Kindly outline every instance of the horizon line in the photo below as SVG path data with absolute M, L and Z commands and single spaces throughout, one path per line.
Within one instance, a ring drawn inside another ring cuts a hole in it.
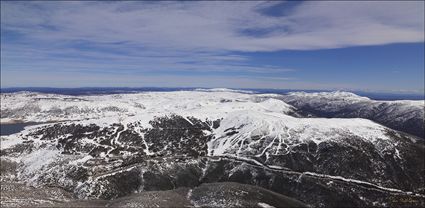
M 36 87 L 0 87 L 0 92 L 4 90 L 17 89 L 63 89 L 70 89 L 68 90 L 75 89 L 141 89 L 145 88 L 162 89 L 220 89 L 243 90 L 274 90 L 297 91 L 309 91 L 324 92 L 329 91 L 327 92 L 338 91 L 354 92 L 371 93 L 396 94 L 413 95 L 421 95 L 425 97 L 425 91 L 410 91 L 406 90 L 402 91 L 388 90 L 380 90 L 358 89 L 346 89 L 342 88 L 326 89 L 315 89 L 307 88 L 309 89 L 286 88 L 242 88 L 220 87 L 159 87 L 151 86 L 129 87 L 120 87 L 116 86 L 110 87 L 112 86 L 106 87 L 99 86 L 93 87 Z

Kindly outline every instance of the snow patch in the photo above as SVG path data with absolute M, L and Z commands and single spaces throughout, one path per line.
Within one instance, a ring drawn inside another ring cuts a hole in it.
M 39 149 L 27 155 L 23 156 L 21 160 L 22 164 L 20 168 L 22 171 L 20 176 L 32 176 L 32 179 L 30 179 L 30 182 L 37 178 L 38 174 L 37 173 L 43 169 L 45 167 L 56 161 L 57 161 L 57 159 L 61 157 L 60 151 L 56 149 L 50 148 L 46 148 L 44 149 Z
M 23 142 L 23 139 L 15 134 L 16 135 L 5 136 L 1 136 L 0 139 L 0 150 L 7 149 L 12 147 Z
M 259 202 L 257 205 L 262 208 L 275 208 L 275 207 L 268 204 L 267 203 Z

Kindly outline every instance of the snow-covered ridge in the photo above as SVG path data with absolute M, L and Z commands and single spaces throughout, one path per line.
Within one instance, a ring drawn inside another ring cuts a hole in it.
M 340 117 L 345 118 L 364 118 L 369 119 L 394 129 L 405 132 L 424 138 L 424 118 L 425 100 L 406 100 L 386 101 L 374 100 L 364 97 L 358 96 L 352 93 L 342 92 L 329 92 L 315 93 L 295 92 L 281 97 L 285 102 L 292 105 L 298 109 L 321 117 L 331 117 L 336 118 Z
M 367 103 L 373 105 L 377 105 L 381 104 L 392 105 L 403 110 L 409 110 L 406 108 L 410 108 L 425 109 L 425 100 L 395 100 L 391 101 L 373 100 L 366 97 L 359 96 L 353 93 L 349 92 L 336 91 L 334 92 L 320 92 L 316 93 L 298 92 L 292 92 L 285 95 L 283 100 L 293 103 L 301 103 L 308 104 L 312 106 L 316 105 L 320 107 L 324 105 L 330 106 L 334 106 L 336 109 L 342 105 L 362 103 Z
M 355 136 L 374 144 L 380 141 L 390 140 L 386 134 L 387 128 L 365 119 L 351 119 L 299 118 L 290 116 L 295 112 L 295 108 L 281 100 L 281 96 L 276 96 L 219 91 L 220 92 L 179 91 L 177 92 L 150 92 L 134 94 L 125 94 L 90 96 L 71 96 L 35 93 L 23 93 L 2 95 L 5 102 L 2 102 L 2 119 L 14 119 L 26 121 L 65 121 L 65 123 L 86 125 L 95 124 L 101 127 L 107 127 L 115 123 L 123 124 L 125 129 L 129 124 L 137 122 L 144 128 L 150 128 L 150 122 L 156 117 L 172 115 L 178 115 L 184 118 L 192 117 L 202 120 L 221 120 L 220 127 L 211 132 L 216 138 L 208 143 L 210 155 L 241 154 L 260 157 L 266 154 L 285 154 L 294 146 L 305 143 L 313 142 L 317 144 L 326 141 Z M 333 95 L 354 96 L 350 93 L 337 92 Z M 233 129 L 235 133 L 229 134 L 229 129 Z M 4 141 L 12 144 L 16 142 Z M 19 142 L 19 137 L 14 139 Z
M 57 121 L 80 120 L 92 119 L 107 120 L 120 123 L 125 120 L 133 121 L 138 120 L 149 121 L 155 116 L 174 114 L 185 116 L 192 116 L 202 119 L 219 119 L 224 117 L 227 113 L 239 110 L 248 110 L 287 113 L 292 111 L 293 107 L 279 100 L 260 95 L 222 91 L 216 92 L 184 91 L 178 91 L 174 92 L 149 92 L 133 94 L 100 95 L 98 96 L 71 96 L 50 94 L 34 93 L 23 93 L 1 94 L 1 121 L 20 120 L 25 122 L 36 121 L 34 122 Z
M 228 154 L 260 157 L 263 156 L 288 154 L 294 146 L 313 142 L 317 145 L 323 142 L 332 140 L 337 142 L 348 137 L 355 137 L 363 139 L 366 142 L 377 145 L 377 148 L 389 148 L 395 145 L 388 141 L 392 140 L 386 133 L 388 129 L 378 124 L 366 119 L 336 119 L 314 118 L 297 118 L 286 115 L 280 115 L 272 113 L 261 113 L 250 111 L 238 111 L 230 114 L 222 120 L 219 128 L 214 131 L 216 138 L 209 143 L 209 154 L 214 155 L 226 155 Z M 386 147 L 377 144 L 383 142 L 387 143 Z
M 394 103 L 410 105 L 422 107 L 425 105 L 425 100 L 401 100 L 385 101 L 379 100 L 381 101 L 376 101 L 369 98 L 368 97 L 360 96 L 351 92 L 339 91 L 335 91 L 331 92 L 316 92 L 312 93 L 308 92 L 289 92 L 286 97 L 294 97 L 306 99 L 321 99 L 334 100 L 334 101 L 338 100 L 342 100 L 346 101 L 350 100 L 357 101 L 368 101 L 377 102 Z
M 356 95 L 356 94 L 350 92 L 340 91 L 336 91 L 332 92 L 317 92 L 313 93 L 301 92 L 292 92 L 288 93 L 289 96 L 293 96 L 309 98 L 318 98 L 318 97 L 330 99 L 341 99 L 348 100 L 346 99 L 355 100 L 370 100 L 369 98 Z
M 244 90 L 240 90 L 225 88 L 198 88 L 193 91 L 208 92 L 228 92 L 245 93 L 250 94 L 255 93 L 254 91 Z
M 172 114 L 195 117 L 199 119 L 209 119 L 213 120 L 225 118 L 228 113 L 243 110 L 250 110 L 254 112 L 274 112 L 280 114 L 290 114 L 296 110 L 293 105 L 299 108 L 305 105 L 316 107 L 326 111 L 340 111 L 341 106 L 349 105 L 364 113 L 369 111 L 373 112 L 381 108 L 382 103 L 390 106 L 387 110 L 388 117 L 396 116 L 395 120 L 400 120 L 401 116 L 408 118 L 423 116 L 424 101 L 376 101 L 347 92 L 326 92 L 316 93 L 292 92 L 287 95 L 267 94 L 251 94 L 223 88 L 216 89 L 200 89 L 193 91 L 159 92 L 149 92 L 130 94 L 123 94 L 87 96 L 73 96 L 27 92 L 1 94 L 1 122 L 19 121 L 24 122 L 32 122 L 90 120 L 97 120 L 101 123 L 125 123 L 142 120 L 145 124 L 154 117 Z

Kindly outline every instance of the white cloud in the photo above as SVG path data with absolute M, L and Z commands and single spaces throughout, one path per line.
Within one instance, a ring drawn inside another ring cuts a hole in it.
M 276 2 L 269 3 L 261 2 L 168 2 L 157 3 L 145 2 L 110 2 L 106 3 L 56 2 L 35 2 L 28 4 L 24 4 L 12 2 L 2 2 L 2 25 L 5 29 L 18 31 L 30 37 L 46 41 L 56 41 L 84 40 L 97 43 L 114 42 L 127 42 L 145 47 L 166 48 L 176 50 L 196 50 L 203 51 L 207 50 L 244 51 L 272 51 L 290 49 L 303 50 L 368 45 L 375 45 L 405 42 L 420 42 L 424 40 L 424 1 L 406 2 L 391 1 L 361 2 L 312 1 L 303 3 L 284 16 L 276 17 L 261 13 L 260 9 L 274 5 Z M 245 30 L 268 30 L 264 36 L 254 36 L 242 33 Z
M 26 84 L 36 86 L 44 85 L 57 86 L 68 83 L 76 85 L 84 85 L 98 83 L 100 87 L 109 84 L 120 85 L 121 81 L 133 86 L 140 86 L 141 82 L 164 86 L 169 82 L 175 86 L 218 87 L 269 87 L 276 88 L 293 87 L 297 88 L 354 87 L 343 84 L 315 84 L 299 81 L 291 75 L 283 75 L 299 69 L 251 63 L 248 55 L 239 55 L 248 52 L 264 52 L 286 50 L 310 50 L 401 43 L 424 42 L 424 1 L 401 2 L 395 1 L 362 1 L 358 2 L 342 1 L 310 1 L 304 2 L 284 12 L 283 16 L 269 15 L 264 10 L 283 2 L 226 1 L 220 2 L 203 1 L 197 2 L 135 2 L 131 1 L 97 2 L 51 1 L 9 2 L 1 1 L 1 51 L 2 85 L 14 86 Z M 168 74 L 173 72 L 196 72 L 200 74 L 190 76 L 179 76 Z M 27 77 L 19 77 L 20 73 L 28 73 Z M 75 73 L 75 78 L 69 77 L 69 73 Z M 106 74 L 115 74 L 114 78 Z M 211 72 L 218 72 L 213 77 Z M 237 80 L 233 74 L 238 74 Z

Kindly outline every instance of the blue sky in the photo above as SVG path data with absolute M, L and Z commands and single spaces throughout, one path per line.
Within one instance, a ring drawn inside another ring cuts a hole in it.
M 360 2 L 338 1 L 287 2 L 283 1 L 261 2 L 248 1 L 238 2 L 137 2 L 133 1 L 115 2 L 49 2 L 1 1 L 1 87 L 144 87 L 216 87 L 249 88 L 314 89 L 338 89 L 424 93 L 424 2 L 419 1 L 405 2 L 388 2 L 368 1 Z

